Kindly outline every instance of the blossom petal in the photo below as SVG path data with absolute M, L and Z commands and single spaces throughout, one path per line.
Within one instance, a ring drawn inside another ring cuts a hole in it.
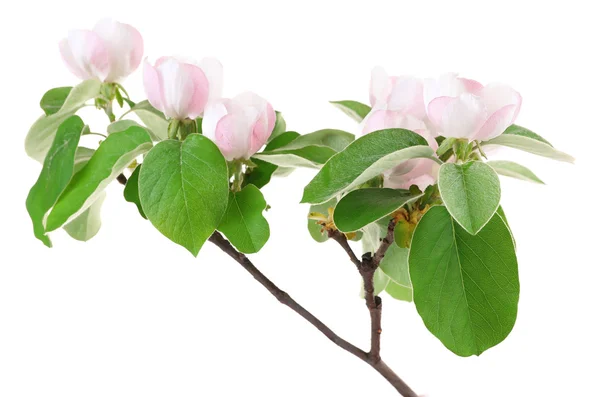
M 395 110 L 410 114 L 418 118 L 423 118 L 425 115 L 425 109 L 423 97 L 423 82 L 419 79 L 412 77 L 391 77 L 392 87 L 389 95 L 387 108 L 390 110 Z
M 86 30 L 76 30 L 69 32 L 67 39 L 60 44 L 61 55 L 68 66 L 74 74 L 83 79 L 96 78 L 103 81 L 106 77 L 109 71 L 109 54 L 105 44 L 101 38 L 94 32 Z
M 454 98 L 445 105 L 441 114 L 441 120 L 439 120 L 440 131 L 442 135 L 448 137 L 472 139 L 482 126 L 486 119 L 486 111 L 485 107 L 480 99 L 474 95 L 465 93 L 456 98 Z
M 199 66 L 204 73 L 208 81 L 208 90 L 209 88 L 208 103 L 218 99 L 222 97 L 223 85 L 223 67 L 221 62 L 214 58 L 205 58 L 200 61 Z
M 390 79 L 386 71 L 380 66 L 378 66 L 373 69 L 371 73 L 370 90 L 370 100 L 371 106 L 376 106 L 377 104 L 386 103 L 391 92 L 391 84 Z
M 513 122 L 520 108 L 516 105 L 507 105 L 494 112 L 486 121 L 474 137 L 475 140 L 486 141 L 501 135 Z
M 191 81 L 190 83 L 193 87 L 193 92 L 187 108 L 187 117 L 194 119 L 202 114 L 209 97 L 209 82 L 201 68 L 197 66 L 189 64 L 185 64 L 183 65 L 187 72 L 188 77 Z
M 148 100 L 152 106 L 159 110 L 164 112 L 164 107 L 162 101 L 162 82 L 158 73 L 156 69 L 146 60 L 143 67 L 143 75 L 144 87 Z

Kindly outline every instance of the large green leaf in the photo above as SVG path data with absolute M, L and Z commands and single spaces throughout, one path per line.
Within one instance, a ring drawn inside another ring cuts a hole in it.
M 350 232 L 358 230 L 370 223 L 374 222 L 390 214 L 405 205 L 418 199 L 422 194 L 412 194 L 407 190 L 383 188 L 366 188 L 352 191 L 342 198 L 336 206 L 333 217 L 336 227 L 343 232 Z
M 58 87 L 49 90 L 44 94 L 40 102 L 40 106 L 46 115 L 51 115 L 58 112 L 64 104 L 73 87 Z
M 147 218 L 142 208 L 139 193 L 139 176 L 141 165 L 138 165 L 133 172 L 127 181 L 123 192 L 125 200 L 128 202 L 134 203 L 137 207 L 140 214 L 144 219 L 148 219 Z
M 305 188 L 302 203 L 319 203 L 324 202 L 337 195 L 353 188 L 379 175 L 383 172 L 392 168 L 402 162 L 417 157 L 429 158 L 434 156 L 433 150 L 427 145 L 427 141 L 419 135 L 411 131 L 403 129 L 387 129 L 370 133 L 349 144 L 345 149 L 332 157 Z
M 344 100 L 342 101 L 331 101 L 332 104 L 354 120 L 360 122 L 366 117 L 371 110 L 371 107 L 365 104 L 356 101 L 348 100 Z
M 563 152 L 557 150 L 544 139 L 538 135 L 522 127 L 511 125 L 504 133 L 497 137 L 483 143 L 483 145 L 499 145 L 517 149 L 541 156 L 561 161 L 573 163 L 576 160 L 571 156 Z
M 519 284 L 516 255 L 509 230 L 499 215 L 495 215 L 477 235 L 472 235 L 463 230 L 452 218 L 443 206 L 432 207 L 423 217 L 414 232 L 409 255 L 410 277 L 413 285 L 415 305 L 426 326 L 449 349 L 459 356 L 478 355 L 505 339 L 512 329 L 516 319 L 519 294 Z
M 270 235 L 269 225 L 263 214 L 267 204 L 260 190 L 255 185 L 248 185 L 238 192 L 230 192 L 228 208 L 218 228 L 240 252 L 248 254 L 258 252 L 264 245 L 267 241 Z
M 73 115 L 89 100 L 97 97 L 100 90 L 101 82 L 94 79 L 84 81 L 80 84 L 72 89 L 59 111 L 53 114 L 40 117 L 31 127 L 25 139 L 25 149 L 27 154 L 32 158 L 42 163 L 52 143 L 57 130 L 60 124 Z
M 152 146 L 151 140 L 146 130 L 141 127 L 134 126 L 124 131 L 109 135 L 102 143 L 88 162 L 73 178 L 54 206 L 48 217 L 46 227 L 47 231 L 52 231 L 71 221 L 86 210 L 98 197 L 111 182 L 137 157 L 147 152 Z
M 477 234 L 494 215 L 499 205 L 501 193 L 500 182 L 496 173 L 491 167 L 479 160 L 462 164 L 446 163 L 440 167 L 438 185 L 441 197 L 452 217 L 467 231 L 472 234 Z
M 545 183 L 535 175 L 532 171 L 525 167 L 517 163 L 511 161 L 499 160 L 495 160 L 493 161 L 489 161 L 486 163 L 495 170 L 497 174 L 523 180 L 541 184 Z
M 410 302 L 412 299 L 412 285 L 410 280 L 408 258 L 409 250 L 405 248 L 402 248 L 395 244 L 391 244 L 380 264 L 380 269 L 391 279 L 391 283 L 386 286 L 386 292 L 396 299 Z
M 46 157 L 38 179 L 30 191 L 26 201 L 26 206 L 32 221 L 35 236 L 48 247 L 52 247 L 51 240 L 47 237 L 44 222 L 45 216 L 55 204 L 73 176 L 76 150 L 82 132 L 86 127 L 79 116 L 71 116 L 60 125 Z
M 87 241 L 94 237 L 98 232 L 101 226 L 101 208 L 106 196 L 106 192 L 102 192 L 92 204 L 86 210 L 63 227 L 66 232 L 73 238 L 80 241 Z
M 139 176 L 139 193 L 144 213 L 156 228 L 168 238 L 187 249 L 196 256 L 204 243 L 216 229 L 220 223 L 228 205 L 229 184 L 227 164 L 218 147 L 209 139 L 199 134 L 191 134 L 183 142 L 175 140 L 166 140 L 159 143 L 146 155 Z
M 168 138 L 168 122 L 163 113 L 156 109 L 146 100 L 138 103 L 126 113 L 122 117 L 131 112 L 135 113 L 146 127 L 147 127 L 153 140 L 158 141 L 164 140 Z

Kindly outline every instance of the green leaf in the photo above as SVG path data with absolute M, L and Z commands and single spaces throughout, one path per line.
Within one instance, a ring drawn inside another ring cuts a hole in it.
M 156 109 L 146 100 L 138 103 L 134 106 L 126 113 L 122 117 L 131 112 L 135 113 L 146 127 L 148 128 L 151 136 L 154 141 L 160 141 L 168 139 L 168 122 L 163 113 Z
M 260 189 L 270 182 L 271 178 L 278 167 L 275 165 L 258 159 L 252 158 L 253 163 L 257 166 L 250 171 L 250 173 L 245 175 L 243 182 L 243 187 L 251 184 L 254 185 Z
M 134 203 L 137 207 L 140 214 L 144 219 L 148 219 L 145 214 L 141 205 L 139 193 L 139 176 L 141 165 L 138 165 L 133 172 L 127 181 L 123 192 L 125 200 L 128 202 Z
M 513 125 L 507 129 L 504 133 L 497 137 L 482 143 L 482 145 L 499 145 L 517 149 L 541 156 L 560 161 L 572 163 L 576 160 L 573 157 L 563 152 L 557 150 L 544 139 L 532 132 L 521 127 Z
M 218 228 L 240 252 L 248 254 L 259 252 L 267 241 L 270 235 L 269 225 L 263 214 L 267 204 L 260 190 L 255 185 L 248 185 L 239 192 L 230 192 L 228 208 Z
M 411 131 L 403 129 L 387 129 L 370 133 L 349 144 L 345 149 L 332 157 L 305 188 L 302 203 L 319 203 L 324 202 L 337 195 L 362 184 L 404 161 L 414 158 L 421 157 L 428 158 L 434 156 L 433 150 L 427 145 L 427 141 L 419 135 Z
M 499 205 L 501 193 L 499 180 L 497 175 L 491 167 L 479 160 L 462 164 L 446 163 L 440 167 L 438 184 L 441 197 L 451 215 L 465 230 L 472 234 L 477 234 L 495 214 Z
M 514 236 L 511 228 L 509 224 L 505 213 L 502 207 L 503 206 L 499 206 L 497 212 L 497 213 L 503 221 L 508 229 L 511 235 L 511 236 L 516 250 L 516 241 L 514 238 Z
M 511 135 L 516 135 L 525 137 L 539 141 L 545 143 L 550 146 L 554 146 L 551 143 L 539 135 L 528 129 L 517 125 L 513 124 L 506 129 L 502 134 Z
M 139 175 L 139 193 L 144 212 L 153 225 L 164 235 L 176 243 L 184 247 L 196 256 L 204 243 L 217 228 L 228 206 L 229 182 L 227 164 L 218 147 L 209 139 L 199 134 L 191 134 L 183 142 L 175 140 L 166 140 L 159 143 L 146 155 Z
M 64 121 L 59 127 L 42 167 L 39 177 L 30 191 L 26 201 L 26 207 L 33 223 L 34 235 L 48 247 L 52 247 L 51 240 L 47 237 L 44 222 L 45 216 L 55 204 L 61 194 L 73 176 L 76 149 L 82 132 L 86 127 L 79 116 L 72 116 Z
M 371 110 L 371 107 L 365 104 L 356 101 L 346 100 L 341 101 L 331 101 L 332 104 L 354 120 L 360 122 L 366 117 Z
M 488 161 L 487 164 L 495 170 L 497 174 L 502 175 L 540 184 L 544 184 L 544 182 L 537 177 L 534 173 L 527 168 L 517 163 L 511 161 L 497 160 L 492 161 Z
M 73 174 L 77 173 L 84 167 L 95 152 L 96 150 L 85 147 L 78 147 L 75 154 L 74 165 L 74 169 Z
M 341 232 L 350 232 L 358 230 L 370 223 L 374 222 L 392 213 L 407 204 L 416 200 L 424 194 L 412 194 L 407 190 L 383 188 L 366 188 L 352 191 L 342 198 L 335 208 L 333 219 L 336 226 Z
M 280 149 L 275 151 L 265 152 L 255 154 L 253 158 L 259 159 L 281 167 L 295 167 L 320 168 L 330 158 L 337 153 L 332 149 L 327 147 L 313 146 L 303 147 L 303 148 L 287 150 Z
M 88 162 L 73 178 L 54 206 L 47 219 L 46 230 L 52 231 L 71 221 L 85 211 L 97 198 L 112 181 L 137 157 L 147 152 L 152 146 L 151 140 L 146 130 L 135 126 L 123 131 L 109 135 L 101 144 Z
M 323 226 L 317 223 L 317 221 L 309 218 L 307 226 L 309 232 L 311 236 L 315 241 L 320 243 L 329 240 L 328 232 L 323 230 Z M 332 211 L 338 201 L 335 197 L 327 202 L 310 206 L 309 213 L 309 217 L 314 214 L 321 214 L 324 218 L 328 218 L 329 212 L 331 208 Z
M 288 144 L 300 136 L 300 134 L 294 131 L 288 131 L 282 133 L 268 143 L 263 151 L 264 152 L 272 151 L 280 148 Z
M 80 241 L 87 241 L 94 237 L 98 232 L 101 226 L 101 208 L 106 196 L 106 192 L 102 192 L 90 207 L 89 206 L 86 210 L 63 227 L 66 232 L 74 239 Z
M 48 90 L 43 96 L 40 102 L 40 106 L 46 115 L 51 115 L 57 113 L 63 105 L 67 98 L 73 87 L 59 87 Z
M 101 82 L 94 79 L 84 81 L 72 89 L 60 110 L 53 114 L 40 117 L 31 127 L 25 139 L 25 150 L 28 155 L 39 162 L 43 162 L 56 134 L 58 127 L 68 118 L 73 115 L 81 108 L 85 105 L 85 102 L 98 96 L 100 90 Z
M 140 124 L 133 120 L 126 119 L 122 119 L 114 122 L 108 125 L 107 129 L 107 133 L 110 134 L 117 132 L 119 132 L 124 131 L 130 127 L 135 126 L 136 126 L 144 128 Z
M 280 112 L 276 111 L 276 119 L 273 131 L 269 137 L 267 142 L 270 142 L 282 134 L 286 132 L 286 128 L 287 128 L 285 120 Z
M 332 149 L 336 152 L 339 152 L 345 149 L 348 145 L 354 141 L 355 137 L 354 135 L 345 131 L 333 129 L 323 129 L 311 133 L 299 136 L 286 145 L 279 148 L 276 150 L 285 150 L 298 149 L 312 146 L 327 147 Z
M 388 284 L 385 291 L 387 292 L 396 299 L 411 302 L 412 300 L 412 285 L 410 280 L 408 260 L 409 250 L 405 248 L 401 248 L 395 244 L 391 244 L 380 264 L 380 269 L 390 278 L 392 283 Z
M 472 235 L 463 230 L 452 218 L 444 207 L 437 206 L 430 209 L 423 217 L 417 226 L 412 241 L 409 256 L 410 277 L 413 285 L 415 305 L 427 328 L 449 349 L 459 356 L 478 355 L 505 339 L 513 327 L 516 320 L 519 291 L 519 284 L 516 255 L 509 230 L 499 215 L 495 215 L 477 235 Z

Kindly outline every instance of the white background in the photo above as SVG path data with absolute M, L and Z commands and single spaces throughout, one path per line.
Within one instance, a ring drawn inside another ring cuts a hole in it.
M 547 2 L 367 1 L 232 1 L 152 2 L 106 1 L 54 1 L 37 3 L 12 2 L 2 16 L 2 102 L 0 270 L 0 396 L 364 396 L 395 396 L 395 392 L 374 370 L 335 346 L 293 312 L 278 303 L 236 263 L 208 243 L 197 258 L 167 240 L 123 200 L 121 185 L 110 186 L 100 233 L 89 243 L 74 242 L 63 231 L 52 234 L 55 247 L 49 250 L 33 237 L 24 202 L 29 189 L 38 176 L 39 165 L 25 155 L 22 144 L 28 128 L 41 113 L 37 102 L 48 88 L 78 83 L 62 64 L 56 44 L 72 28 L 91 28 L 99 17 L 110 16 L 138 27 L 145 40 L 145 53 L 153 59 L 163 55 L 216 56 L 225 64 L 225 95 L 230 96 L 251 88 L 284 113 L 289 129 L 305 133 L 326 127 L 355 130 L 354 122 L 328 104 L 328 100 L 351 99 L 367 102 L 370 69 L 380 63 L 392 74 L 415 74 L 426 78 L 452 70 L 483 82 L 506 81 L 522 93 L 523 104 L 518 123 L 532 129 L 577 158 L 576 166 L 521 154 L 507 153 L 538 173 L 547 186 L 503 179 L 503 205 L 517 240 L 520 266 L 521 296 L 517 323 L 507 340 L 478 357 L 457 358 L 427 331 L 413 305 L 384 296 L 383 357 L 416 391 L 433 396 L 597 396 L 598 356 L 599 219 L 597 205 L 599 125 L 599 27 L 592 1 Z M 369 335 L 368 314 L 357 294 L 360 280 L 338 245 L 313 243 L 305 228 L 307 207 L 297 203 L 313 171 L 298 171 L 285 180 L 277 179 L 263 190 L 270 205 L 271 238 L 264 250 L 251 258 L 262 271 L 345 338 L 367 348 Z M 124 82 L 135 100 L 144 99 L 140 70 Z M 81 116 L 96 129 L 104 128 L 103 114 L 88 108 Z

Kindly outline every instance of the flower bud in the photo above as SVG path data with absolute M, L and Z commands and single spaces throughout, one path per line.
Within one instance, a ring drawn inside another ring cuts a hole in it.
M 139 32 L 132 26 L 108 19 L 104 19 L 98 22 L 92 30 L 74 30 L 69 32 L 68 36 L 59 43 L 60 52 L 64 61 L 73 74 L 84 80 L 94 78 L 108 83 L 116 82 L 128 76 L 139 66 L 143 55 L 143 41 Z
M 208 106 L 205 111 L 202 126 L 203 134 L 215 142 L 225 157 L 229 161 L 236 159 L 248 159 L 264 145 L 274 129 L 276 115 L 271 105 L 263 98 L 251 92 L 245 92 L 231 99 L 223 99 Z

